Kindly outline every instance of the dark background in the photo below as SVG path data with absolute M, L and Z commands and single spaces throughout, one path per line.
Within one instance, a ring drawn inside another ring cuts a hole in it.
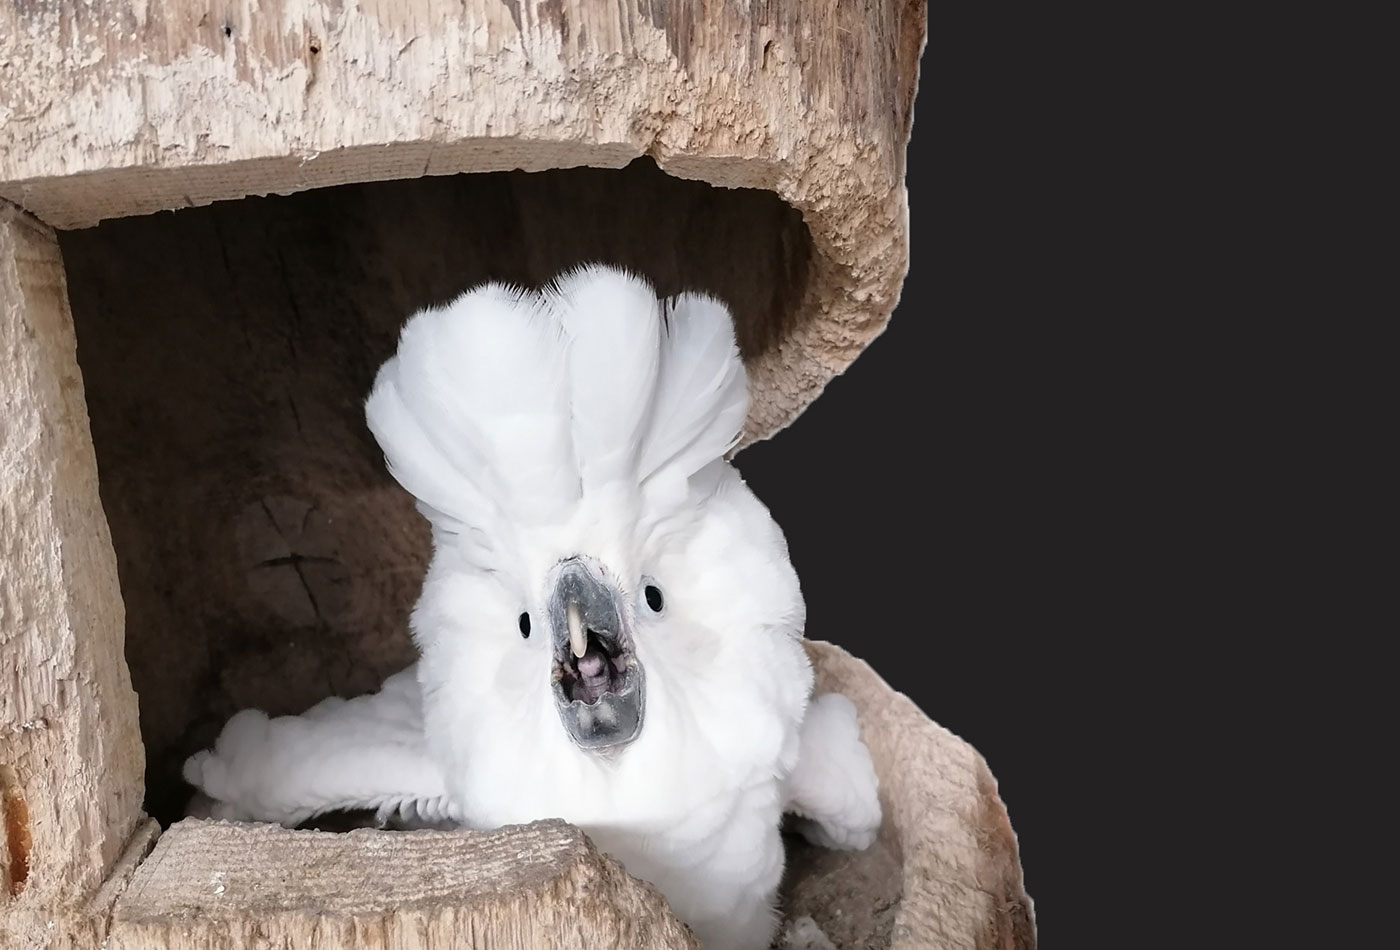
M 739 453 L 735 463 L 786 533 L 808 606 L 808 637 L 833 641 L 859 656 L 939 723 L 972 744 L 991 766 L 1020 844 L 1025 880 L 1042 934 L 1065 927 L 1065 897 L 1080 889 L 1065 872 L 1082 828 L 1062 810 L 1067 798 L 1094 801 L 1096 749 L 1066 723 L 1066 710 L 1093 707 L 1085 685 L 1109 677 L 1118 654 L 1101 650 L 1105 634 L 1132 645 L 1152 604 L 1125 605 L 1126 583 L 1151 541 L 1133 534 L 1146 500 L 1125 489 L 1140 458 L 1128 443 L 1147 425 L 1113 377 L 1132 378 L 1137 350 L 1125 328 L 1139 325 L 1138 302 L 1122 297 L 1115 257 L 1133 252 L 1134 233 L 1099 228 L 1105 208 L 1134 201 L 1109 175 L 1116 117 L 1069 103 L 1074 63 L 1032 54 L 1034 24 L 957 21 L 957 11 L 937 11 L 931 20 L 908 155 L 911 261 L 900 302 L 886 331 L 788 429 Z

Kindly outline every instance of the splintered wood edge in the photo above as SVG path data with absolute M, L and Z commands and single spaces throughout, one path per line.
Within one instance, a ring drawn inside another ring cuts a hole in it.
M 1033 906 L 1023 884 L 1017 839 L 987 763 L 970 745 L 929 719 L 909 697 L 895 691 L 866 663 L 827 641 L 805 641 L 816 675 L 815 693 L 838 692 L 850 698 L 859 711 L 862 736 L 869 747 L 881 782 L 880 796 L 885 818 L 880 834 L 900 851 L 903 869 L 903 894 L 895 917 L 893 950 L 966 947 L 1006 950 L 1031 950 L 1037 945 Z
M 627 875 L 615 861 L 598 851 L 582 831 L 556 819 L 487 832 L 439 831 L 388 832 L 364 829 L 343 834 L 290 830 L 275 826 L 185 819 L 167 830 L 116 902 L 106 945 L 110 950 L 178 946 L 235 947 L 254 934 L 281 947 L 319 946 L 352 936 L 359 946 L 393 945 L 393 935 L 413 930 L 432 946 L 550 947 L 637 946 L 699 950 L 695 939 L 653 887 Z
M 109 917 L 116 901 L 126 889 L 139 868 L 150 854 L 161 835 L 161 825 L 153 819 L 144 818 L 138 825 L 123 853 L 114 866 L 109 876 L 89 902 L 87 908 L 88 914 L 98 917 Z

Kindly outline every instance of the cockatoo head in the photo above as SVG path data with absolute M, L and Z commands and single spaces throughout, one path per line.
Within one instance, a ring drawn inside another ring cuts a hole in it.
M 780 531 L 723 458 L 740 435 L 748 407 L 747 381 L 728 310 L 710 297 L 688 294 L 662 302 L 644 281 L 611 268 L 575 270 L 538 294 L 492 283 L 409 319 L 396 354 L 381 369 L 367 403 L 367 419 L 394 476 L 414 497 L 433 527 L 434 555 L 413 620 L 426 699 L 472 709 L 444 729 L 473 732 L 472 742 L 522 743 L 610 757 L 645 735 L 653 718 L 675 730 L 687 722 L 748 714 L 727 696 L 771 692 L 769 652 L 783 652 L 788 666 L 799 664 L 802 600 Z M 800 710 L 811 676 L 805 671 L 790 685 Z

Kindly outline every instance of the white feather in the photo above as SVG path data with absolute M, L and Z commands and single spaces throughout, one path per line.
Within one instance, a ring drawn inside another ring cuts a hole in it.
M 367 419 L 395 478 L 434 513 L 492 534 L 509 536 L 517 525 L 556 520 L 579 496 L 579 479 L 572 457 L 566 396 L 559 383 L 565 367 L 565 344 L 555 316 L 537 296 L 492 284 L 462 295 L 446 307 L 422 311 L 405 325 L 397 354 L 381 370 L 366 405 Z
M 472 530 L 495 546 L 509 544 L 521 525 L 563 522 L 585 495 L 612 497 L 612 508 L 641 507 L 633 496 L 652 483 L 646 499 L 654 510 L 634 512 L 638 519 L 656 523 L 685 498 L 684 480 L 731 449 L 740 432 L 748 407 L 747 380 L 728 310 L 714 298 L 691 293 L 663 303 L 643 279 L 611 268 L 585 267 L 565 275 L 539 295 L 491 284 L 462 295 L 446 307 L 425 310 L 407 321 L 397 354 L 382 368 L 367 403 L 367 418 L 394 475 L 438 528 L 452 535 Z
M 226 723 L 213 748 L 191 756 L 183 766 L 184 778 L 217 802 L 210 816 L 223 819 L 272 821 L 292 826 L 325 811 L 373 807 L 382 818 L 397 812 L 408 818 L 462 818 L 447 795 L 441 769 L 425 754 L 421 694 L 412 668 L 388 677 L 379 692 L 349 700 L 329 697 L 299 716 L 269 717 L 259 710 L 243 709 Z
M 642 432 L 657 379 L 661 333 L 661 305 L 651 288 L 639 277 L 607 268 L 585 267 L 562 277 L 546 293 L 546 299 L 556 312 L 569 341 L 568 388 L 574 446 L 585 492 L 636 484 L 635 474 Z
M 675 299 L 666 324 L 659 377 L 637 475 L 643 482 L 665 467 L 685 479 L 724 455 L 739 439 L 748 409 L 747 377 L 735 340 L 732 318 L 723 304 L 710 297 L 687 293 Z

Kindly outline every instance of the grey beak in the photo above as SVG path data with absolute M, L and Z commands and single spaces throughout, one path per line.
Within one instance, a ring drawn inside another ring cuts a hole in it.
M 582 749 L 594 752 L 614 752 L 639 736 L 645 712 L 645 679 L 616 586 L 609 582 L 595 560 L 576 556 L 558 564 L 547 606 L 554 650 L 552 688 L 562 724 L 573 741 Z
M 586 645 L 587 634 L 591 632 L 601 640 L 615 642 L 621 635 L 623 627 L 616 594 L 612 586 L 603 579 L 601 571 L 583 558 L 575 557 L 561 563 L 558 568 L 553 592 L 548 605 L 550 622 L 556 648 L 566 648 L 575 656 L 582 656 Z

